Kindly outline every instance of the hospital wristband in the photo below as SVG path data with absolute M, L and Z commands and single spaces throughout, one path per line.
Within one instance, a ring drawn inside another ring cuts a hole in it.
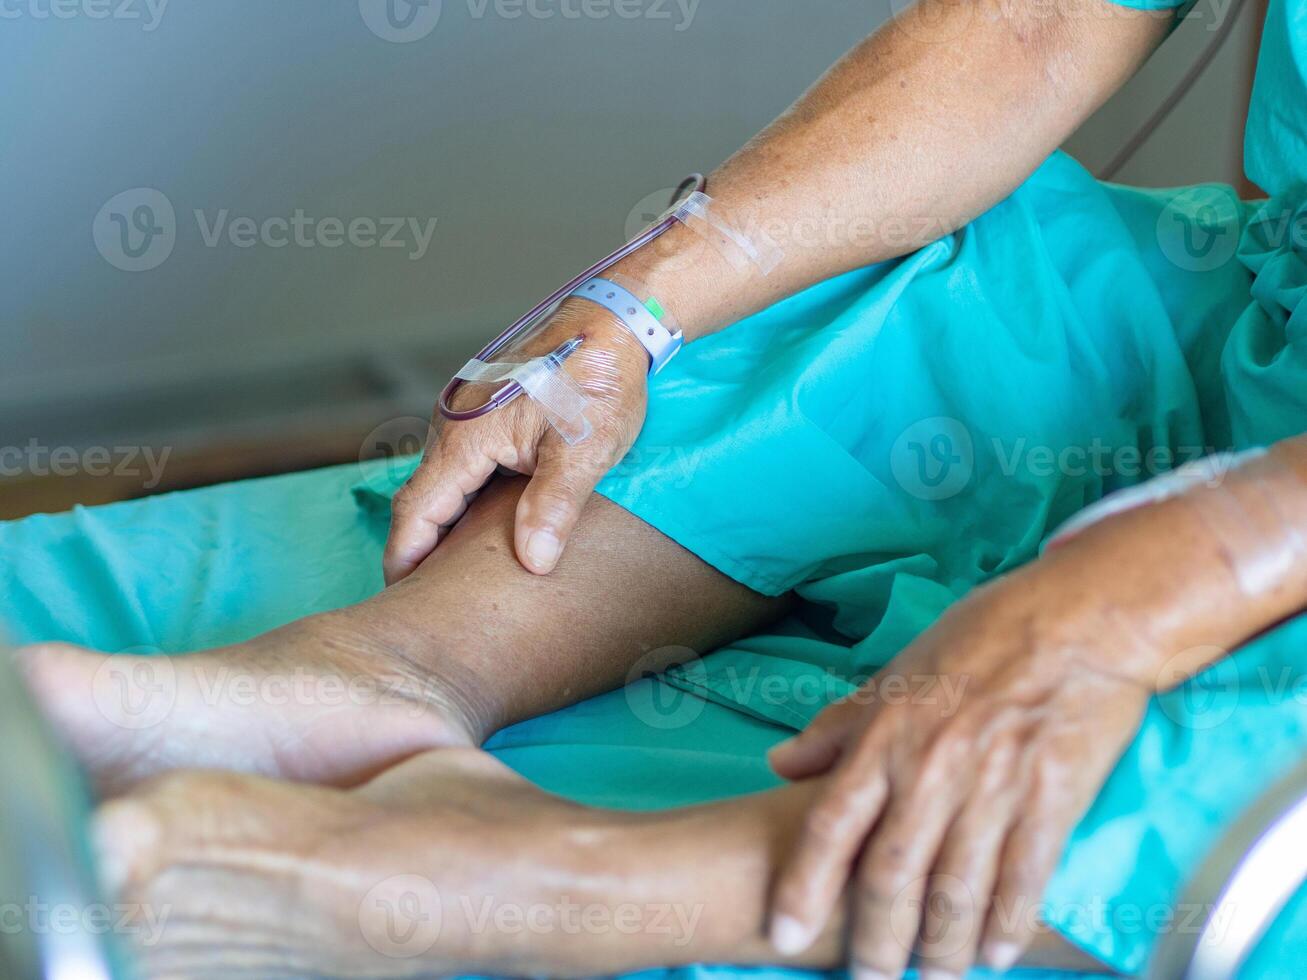
M 606 309 L 631 332 L 650 357 L 650 376 L 659 372 L 683 346 L 683 334 L 680 330 L 672 331 L 661 322 L 666 313 L 656 299 L 641 300 L 627 288 L 609 279 L 595 277 L 580 285 L 568 295 L 588 300 Z

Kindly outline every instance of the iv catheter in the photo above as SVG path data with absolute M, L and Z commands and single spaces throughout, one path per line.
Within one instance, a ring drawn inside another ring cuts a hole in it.
M 693 192 L 704 192 L 707 182 L 703 174 L 695 173 L 683 180 L 674 193 L 672 207 L 661 220 L 559 288 L 522 316 L 475 355 L 477 360 L 487 361 L 556 306 L 577 288 L 667 232 L 679 221 L 674 206 L 680 202 L 682 193 L 688 188 Z M 513 379 L 497 390 L 481 405 L 465 410 L 456 410 L 450 407 L 450 399 L 465 381 L 455 376 L 446 386 L 439 397 L 438 408 L 442 416 L 453 421 L 464 421 L 482 417 L 511 402 L 525 392 L 522 386 Z M 575 351 L 585 341 L 583 336 L 566 342 L 549 356 L 562 360 Z

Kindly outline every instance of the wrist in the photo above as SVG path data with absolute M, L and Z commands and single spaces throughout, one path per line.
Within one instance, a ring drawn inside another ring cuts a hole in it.
M 749 307 L 739 306 L 739 297 L 749 294 L 753 275 L 736 267 L 696 232 L 678 223 L 659 238 L 615 265 L 603 275 L 611 279 L 615 276 L 638 282 L 675 318 L 687 342 L 719 329 L 749 312 Z
M 1159 679 L 1182 642 L 1169 608 L 1175 597 L 1165 588 L 1153 588 L 1137 580 L 1121 589 L 1113 579 L 1112 566 L 1120 561 L 1109 557 L 1110 552 L 1090 548 L 1090 542 L 1078 542 L 1080 555 L 1064 554 L 1073 561 L 1060 561 L 1047 570 L 1051 573 L 1032 596 L 1038 604 L 1046 635 L 1054 637 L 1054 646 L 1072 662 L 1153 693 L 1159 688 Z M 1047 594 L 1050 601 L 1042 601 L 1040 594 Z

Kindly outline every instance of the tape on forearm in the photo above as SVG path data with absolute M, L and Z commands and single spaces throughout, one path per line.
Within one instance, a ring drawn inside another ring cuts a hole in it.
M 467 382 L 496 383 L 517 382 L 527 396 L 540 406 L 550 424 L 569 445 L 580 443 L 592 434 L 592 426 L 585 413 L 591 401 L 573 379 L 563 370 L 561 361 L 555 353 L 522 362 L 487 362 L 472 358 L 454 377 Z
M 1205 486 L 1216 487 L 1228 472 L 1267 454 L 1265 449 L 1255 449 L 1238 454 L 1228 452 L 1216 453 L 1184 465 L 1171 472 L 1154 478 L 1138 485 L 1112 493 L 1079 512 L 1063 524 L 1048 541 L 1047 547 L 1051 549 L 1064 544 L 1090 527 L 1119 514 L 1176 497 L 1196 487 Z
M 1048 541 L 1048 548 L 1058 547 L 1096 524 L 1118 514 L 1177 498 L 1182 499 L 1221 550 L 1243 594 L 1258 597 L 1282 586 L 1296 574 L 1307 579 L 1307 488 L 1299 475 L 1277 453 L 1256 449 L 1237 454 L 1219 453 L 1194 462 L 1164 476 L 1111 495 L 1074 516 Z M 1298 497 L 1298 506 L 1285 506 L 1290 497 Z
M 668 213 L 715 247 L 738 270 L 747 271 L 751 268 L 756 269 L 766 276 L 779 264 L 785 253 L 760 236 L 750 236 L 727 216 L 722 208 L 706 194 L 696 191 L 674 206 Z
M 1221 547 L 1231 570 L 1245 595 L 1259 597 L 1275 591 L 1307 572 L 1307 545 L 1302 526 L 1282 504 L 1280 493 L 1303 493 L 1299 479 L 1276 453 L 1267 453 L 1248 460 L 1233 479 L 1206 493 L 1186 495 L 1186 502 L 1210 530 Z

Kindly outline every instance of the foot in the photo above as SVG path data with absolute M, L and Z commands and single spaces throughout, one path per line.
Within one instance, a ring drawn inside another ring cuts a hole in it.
M 634 818 L 582 808 L 539 791 L 480 750 L 458 749 L 421 754 L 354 792 L 299 785 L 228 773 L 177 773 L 152 782 L 128 798 L 110 803 L 98 814 L 97 837 L 106 883 L 118 907 L 137 910 L 127 930 L 141 977 L 206 978 L 306 976 L 407 977 L 489 972 L 497 975 L 586 974 L 609 943 L 628 940 L 643 924 L 676 942 L 676 930 L 692 928 L 671 909 L 653 909 L 617 837 Z
M 105 797 L 118 794 L 147 777 L 180 768 L 225 769 L 299 781 L 353 786 L 405 758 L 431 748 L 473 744 L 472 728 L 459 700 L 433 676 L 427 676 L 339 630 L 310 620 L 271 633 L 247 644 L 185 656 L 108 655 L 65 644 L 43 644 L 19 650 L 18 660 L 39 703 Z

